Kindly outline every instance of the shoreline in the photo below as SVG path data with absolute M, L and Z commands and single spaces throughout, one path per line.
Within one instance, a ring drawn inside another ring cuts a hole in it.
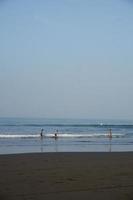
M 92 199 L 101 199 L 108 198 L 108 200 L 129 199 L 129 200 L 133 198 L 133 182 L 132 184 L 133 176 L 133 152 L 61 152 L 55 153 L 49 152 L 51 153 L 32 153 L 0 155 L 0 200 L 20 200 L 24 199 L 29 200 L 39 200 L 43 199 L 50 200 L 61 199 L 65 200 L 70 199 Z
M 7 156 L 11 157 L 9 156 L 13 157 L 11 156 L 20 156 L 18 155 L 23 156 L 25 155 L 28 156 L 36 155 L 34 156 L 41 155 L 48 155 L 46 156 L 54 154 L 52 155 L 55 156 L 53 155 L 67 154 L 65 155 L 69 154 L 67 155 L 71 154 L 69 155 L 76 154 L 89 154 L 87 155 L 92 154 L 109 154 L 107 155 L 112 154 L 133 154 L 133 151 L 110 151 L 112 152 L 106 151 L 107 152 L 103 151 L 89 151 L 91 152 L 87 151 L 70 151 L 66 152 L 66 151 L 55 152 L 49 151 L 51 152 L 26 152 L 14 153 L 0 154 L 0 160 L 1 158 L 1 157 L 5 156 L 9 157 Z

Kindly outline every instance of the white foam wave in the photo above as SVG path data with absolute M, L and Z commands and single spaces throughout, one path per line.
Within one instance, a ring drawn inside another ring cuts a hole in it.
M 92 138 L 105 137 L 109 137 L 109 134 L 107 133 L 99 133 L 85 134 L 66 134 L 68 133 L 63 134 L 59 133 L 57 136 L 57 137 L 62 138 Z M 111 135 L 113 136 L 112 137 L 116 138 L 119 137 L 123 137 L 127 134 L 115 133 Z M 45 137 L 55 137 L 55 135 L 53 134 L 45 134 L 44 138 Z
M 109 134 L 105 133 L 94 133 L 90 134 L 92 133 L 86 134 L 79 134 L 63 133 L 58 133 L 57 136 L 59 138 L 97 138 L 101 137 L 102 138 L 109 137 Z M 39 138 L 40 136 L 40 134 L 0 134 L 0 139 L 5 138 L 5 139 L 8 138 L 15 138 L 13 139 L 18 138 Z M 118 133 L 114 133 L 113 132 L 112 137 L 115 138 L 125 137 L 126 134 Z M 44 139 L 45 137 L 48 138 L 54 138 L 55 136 L 55 134 L 53 133 L 48 133 L 46 134 L 43 135 Z
M 34 134 L 0 134 L 0 138 L 36 138 L 41 136 L 38 134 L 34 135 L 36 134 L 32 135 Z

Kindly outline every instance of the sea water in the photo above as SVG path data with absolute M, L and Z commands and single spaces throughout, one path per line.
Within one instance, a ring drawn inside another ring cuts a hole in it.
M 133 151 L 133 121 L 125 120 L 99 120 L 77 119 L 49 119 L 15 118 L 0 118 L 0 154 L 26 153 L 33 152 L 98 152 Z M 112 134 L 112 138 L 109 138 L 109 132 L 111 128 Z M 43 128 L 43 137 L 40 136 L 41 130 Z M 57 138 L 55 138 L 55 133 L 57 133 Z

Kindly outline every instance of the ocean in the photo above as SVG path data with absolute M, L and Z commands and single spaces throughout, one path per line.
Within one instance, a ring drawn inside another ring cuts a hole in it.
M 99 120 L 77 119 L 47 119 L 37 118 L 39 119 L 31 118 L 0 118 L 0 154 L 14 154 L 18 153 L 43 152 L 112 152 L 129 151 L 133 151 L 133 121 L 125 120 Z M 112 138 L 109 138 L 109 134 L 110 128 L 112 133 Z M 43 137 L 40 137 L 41 129 L 43 129 Z M 57 132 L 57 138 L 54 137 Z

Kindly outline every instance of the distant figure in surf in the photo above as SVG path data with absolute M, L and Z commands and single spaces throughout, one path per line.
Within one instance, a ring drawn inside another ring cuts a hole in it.
M 40 136 L 42 140 L 43 138 L 43 129 L 41 129 Z
M 58 135 L 58 130 L 56 130 L 55 134 L 55 138 L 56 140 L 58 136 L 57 133 Z
M 112 129 L 110 127 L 109 132 L 109 138 L 111 141 L 112 137 Z

